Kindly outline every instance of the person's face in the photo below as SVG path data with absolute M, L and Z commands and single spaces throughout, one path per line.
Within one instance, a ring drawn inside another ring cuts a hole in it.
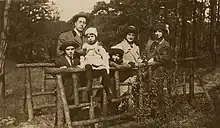
M 163 34 L 162 30 L 157 30 L 154 32 L 156 39 L 160 39 L 163 35 Z
M 75 50 L 76 49 L 72 46 L 68 46 L 67 48 L 66 46 L 65 52 L 68 57 L 73 57 Z
M 114 62 L 115 62 L 119 61 L 120 57 L 119 54 L 116 54 L 112 55 L 112 58 Z
M 77 30 L 77 31 L 81 32 L 85 29 L 86 25 L 86 18 L 82 17 L 79 17 L 77 21 L 75 23 L 75 27 Z
M 126 40 L 129 42 L 134 42 L 135 37 L 135 33 L 128 33 L 126 36 Z
M 122 58 L 123 57 L 119 55 L 121 54 L 114 54 L 113 56 L 112 54 L 112 59 L 115 63 L 119 64 L 123 62 Z
M 95 35 L 93 34 L 89 34 L 88 33 L 87 38 L 89 44 L 94 44 L 97 40 Z

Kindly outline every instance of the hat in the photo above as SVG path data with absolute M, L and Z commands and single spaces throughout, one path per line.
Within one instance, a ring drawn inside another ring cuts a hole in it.
M 131 25 L 130 25 L 126 27 L 125 30 L 125 34 L 131 33 L 135 33 L 136 35 L 137 31 L 137 30 L 135 26 Z
M 89 27 L 85 32 L 85 35 L 92 34 L 96 35 L 97 38 L 98 34 L 97 29 L 93 27 Z
M 79 44 L 77 42 L 73 41 L 66 41 L 63 43 L 62 44 L 59 48 L 62 52 L 63 51 L 69 46 L 73 46 L 74 48 L 78 48 L 79 46 Z
M 84 12 L 81 12 L 75 15 L 71 18 L 70 23 L 75 24 L 73 23 L 77 21 L 79 17 L 83 17 L 86 18 L 87 21 L 86 22 L 88 25 L 90 18 L 89 20 L 89 15 L 88 14 Z
M 153 31 L 160 30 L 161 30 L 166 33 L 168 32 L 168 31 L 165 24 L 161 23 L 159 23 L 154 26 L 153 27 Z
M 123 56 L 124 52 L 122 48 L 114 46 L 112 46 L 110 50 L 110 56 L 114 55 L 115 54 L 120 54 L 118 55 Z

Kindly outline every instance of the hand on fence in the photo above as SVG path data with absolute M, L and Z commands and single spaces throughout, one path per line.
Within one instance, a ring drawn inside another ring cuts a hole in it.
M 135 63 L 134 62 L 130 62 L 128 63 L 133 69 L 135 67 Z
M 66 66 L 62 66 L 59 68 L 68 68 Z
M 150 58 L 152 59 L 148 60 L 148 63 L 150 63 L 154 62 L 154 58 Z

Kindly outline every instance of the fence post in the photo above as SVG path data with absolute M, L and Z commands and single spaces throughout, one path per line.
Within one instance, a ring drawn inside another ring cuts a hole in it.
M 118 98 L 120 95 L 120 84 L 119 86 L 120 82 L 119 75 L 119 70 L 116 70 L 114 74 L 115 81 L 116 95 Z
M 3 98 L 4 98 L 6 94 L 5 89 L 6 91 L 5 82 L 5 64 L 2 66 L 4 67 L 2 72 L 3 72 L 0 77 L 0 97 Z
M 183 78 L 183 94 L 185 98 L 186 96 L 186 73 L 184 71 Z
M 25 88 L 26 86 L 26 99 L 28 111 L 29 121 L 31 121 L 34 117 L 33 109 L 32 98 L 32 92 L 31 77 L 31 71 L 29 67 L 24 69 L 26 70 L 24 71 L 27 71 L 28 76 L 25 83 L 26 83 Z
M 59 91 L 61 96 L 62 104 L 63 104 L 64 112 L 65 117 L 67 126 L 68 128 L 72 128 L 70 115 L 69 108 L 68 104 L 67 103 L 65 94 L 62 80 L 61 74 L 56 74 L 57 80 L 58 90 L 56 91 Z
M 45 92 L 46 86 L 46 75 L 44 69 L 45 71 L 44 67 L 42 67 L 43 73 L 43 84 L 41 86 L 41 92 Z
M 190 97 L 190 101 L 192 101 L 194 97 L 194 75 L 195 69 L 194 68 L 195 66 L 194 61 L 191 61 L 191 65 L 190 74 L 190 80 L 189 91 Z
M 57 87 L 56 92 L 56 103 L 57 101 L 56 106 L 57 111 L 56 109 L 57 112 L 56 113 L 56 128 L 62 128 L 64 123 L 64 114 L 62 102 L 61 97 L 60 91 L 57 89 L 59 88 L 58 83 L 58 79 L 56 75 L 56 87 L 57 85 L 56 89 Z
M 72 76 L 73 83 L 74 89 L 74 103 L 77 105 L 79 105 L 78 90 L 78 76 L 77 78 L 76 74 L 73 73 Z
M 138 67 L 138 71 L 139 85 L 139 108 L 142 109 L 143 109 L 143 94 L 144 92 L 143 87 L 144 83 L 143 82 L 143 78 L 141 77 L 143 77 L 142 73 L 142 69 L 139 65 Z

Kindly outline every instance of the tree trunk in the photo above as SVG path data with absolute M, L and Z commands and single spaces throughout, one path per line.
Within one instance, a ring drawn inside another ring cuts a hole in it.
M 175 34 L 176 36 L 175 41 L 176 39 L 175 44 L 175 48 L 174 46 L 175 51 L 174 55 L 175 53 L 174 57 L 176 60 L 179 56 L 179 52 L 181 39 L 181 33 L 180 18 L 180 5 L 181 1 L 180 0 L 176 0 L 176 5 L 177 3 L 176 8 L 176 23 L 175 21 L 176 26 L 176 30 Z
M 0 51 L 0 96 L 3 98 L 5 95 L 5 75 L 4 77 L 5 73 L 4 71 L 5 69 L 5 55 L 7 47 L 6 37 L 6 33 L 8 33 L 9 25 L 8 27 L 9 16 L 9 12 L 11 4 L 11 0 L 6 0 L 5 3 L 4 13 L 3 20 L 3 25 L 1 34 Z
M 217 0 L 212 0 L 210 1 L 211 15 L 211 25 L 210 34 L 211 32 L 210 41 L 210 49 L 212 56 L 212 65 L 215 65 L 216 63 L 216 55 L 217 51 L 216 38 L 216 20 L 217 4 Z

